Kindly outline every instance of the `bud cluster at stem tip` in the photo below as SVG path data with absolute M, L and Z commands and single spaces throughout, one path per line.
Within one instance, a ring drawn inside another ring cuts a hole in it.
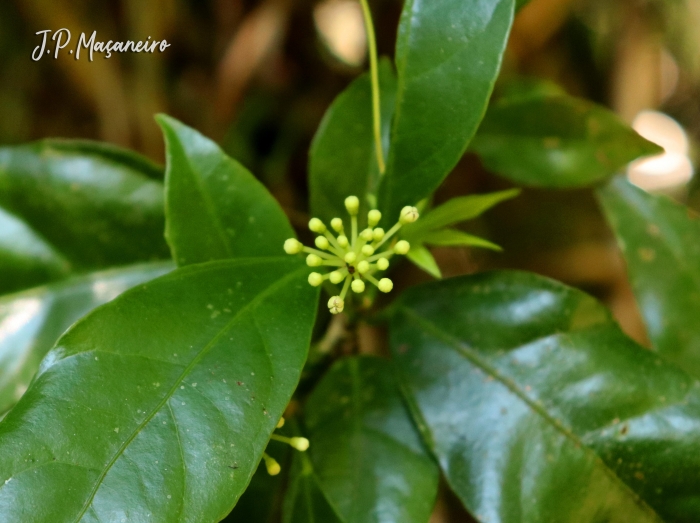
M 387 278 L 376 279 L 374 275 L 389 268 L 389 260 L 394 254 L 405 255 L 410 251 L 410 245 L 407 241 L 394 238 L 383 252 L 377 252 L 381 247 L 392 239 L 403 225 L 415 222 L 419 217 L 419 213 L 415 206 L 406 206 L 400 212 L 398 222 L 387 231 L 377 226 L 383 216 L 379 210 L 369 210 L 367 217 L 367 228 L 358 231 L 358 215 L 361 201 L 355 196 L 350 196 L 345 199 L 345 206 L 350 218 L 350 232 L 346 231 L 345 224 L 341 218 L 333 218 L 330 223 L 333 234 L 319 218 L 312 218 L 309 223 L 309 229 L 318 235 L 314 242 L 316 248 L 307 247 L 294 238 L 284 241 L 284 251 L 289 254 L 298 254 L 303 252 L 307 254 L 306 262 L 309 267 L 328 267 L 332 271 L 325 274 L 313 271 L 309 276 L 308 281 L 311 286 L 319 286 L 327 280 L 333 284 L 343 284 L 340 294 L 332 296 L 328 302 L 330 313 L 337 314 L 343 312 L 347 293 L 349 289 L 358 294 L 366 290 L 366 281 L 376 286 L 381 292 L 388 293 L 393 289 L 393 282 Z

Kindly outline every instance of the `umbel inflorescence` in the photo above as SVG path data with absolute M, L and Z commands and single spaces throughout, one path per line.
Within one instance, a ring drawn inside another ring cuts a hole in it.
M 403 225 L 415 222 L 419 216 L 418 209 L 409 205 L 401 210 L 398 222 L 387 232 L 378 226 L 382 216 L 379 210 L 370 210 L 367 218 L 368 228 L 358 232 L 359 199 L 355 196 L 349 196 L 345 201 L 345 206 L 350 216 L 350 235 L 346 233 L 344 221 L 340 218 L 332 218 L 330 225 L 337 235 L 333 235 L 319 218 L 312 218 L 309 223 L 309 229 L 318 235 L 315 239 L 316 249 L 305 246 L 295 239 L 287 239 L 283 247 L 288 254 L 308 253 L 306 260 L 308 266 L 334 268 L 330 273 L 311 272 L 308 279 L 310 285 L 319 286 L 327 280 L 334 284 L 343 284 L 340 294 L 330 298 L 328 306 L 331 313 L 338 314 L 344 310 L 346 296 L 349 289 L 358 294 L 365 291 L 366 282 L 370 282 L 382 292 L 387 293 L 393 289 L 393 282 L 388 278 L 377 279 L 374 274 L 388 269 L 390 258 L 395 254 L 406 255 L 410 249 L 410 244 L 406 241 L 393 238 Z M 390 246 L 379 252 L 388 242 Z

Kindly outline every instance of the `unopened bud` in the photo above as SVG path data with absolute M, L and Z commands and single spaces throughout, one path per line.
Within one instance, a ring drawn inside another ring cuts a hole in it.
M 384 229 L 380 228 L 375 228 L 373 231 L 373 239 L 376 241 L 381 241 L 384 237 L 385 233 Z
M 371 210 L 368 214 L 368 221 L 369 227 L 373 227 L 377 225 L 380 221 L 382 216 L 381 212 L 377 210 Z
M 284 244 L 284 249 L 287 254 L 296 254 L 302 251 L 303 247 L 303 244 L 294 238 L 289 238 L 291 239 L 286 240 Z
M 308 279 L 308 283 L 312 286 L 317 287 L 322 284 L 323 280 L 323 276 L 319 273 L 315 272 L 313 272 L 309 275 Z
M 362 247 L 361 252 L 366 256 L 370 256 L 374 254 L 374 248 L 370 245 L 366 245 Z
M 373 230 L 368 228 L 369 229 L 364 229 L 360 234 L 360 238 L 365 241 L 369 241 L 368 242 L 373 240 Z
M 299 451 L 304 452 L 309 448 L 310 444 L 308 439 L 301 437 L 291 437 L 290 440 L 290 445 L 294 448 Z
M 344 248 L 348 247 L 349 243 L 349 242 L 346 236 L 342 235 L 340 235 L 339 237 L 338 235 L 337 241 L 340 246 L 340 247 Z
M 321 266 L 323 262 L 322 259 L 318 256 L 314 254 L 309 254 L 306 259 L 306 262 L 309 267 L 316 267 Z
M 357 270 L 360 274 L 364 274 L 369 271 L 370 267 L 370 264 L 365 259 L 357 264 Z
M 320 219 L 316 218 L 312 218 L 309 223 L 309 229 L 313 232 L 321 234 L 326 231 L 326 227 Z
M 328 249 L 329 245 L 329 241 L 325 237 L 321 236 L 317 236 L 315 240 L 315 244 L 318 248 L 323 250 Z
M 332 271 L 329 276 L 329 280 L 334 284 L 338 284 L 343 281 L 344 277 L 343 273 L 339 271 Z
M 281 471 L 281 467 L 277 461 L 273 458 L 265 454 L 264 458 L 267 471 L 270 476 L 274 476 L 278 475 Z
M 390 279 L 386 278 L 384 278 L 379 281 L 378 287 L 381 292 L 388 293 L 393 289 L 393 283 Z
M 357 255 L 353 252 L 349 252 L 345 255 L 344 260 L 345 262 L 349 264 L 355 263 Z
M 404 240 L 400 240 L 394 247 L 394 252 L 401 255 L 404 255 L 408 253 L 410 249 L 410 243 Z
M 350 196 L 345 199 L 345 206 L 347 210 L 350 215 L 357 215 L 359 211 L 359 203 L 360 205 L 359 199 L 355 196 Z
M 357 279 L 352 282 L 351 286 L 352 290 L 356 293 L 360 293 L 364 292 L 365 288 L 365 283 L 361 280 Z
M 405 224 L 412 223 L 418 220 L 419 217 L 419 213 L 416 207 L 406 206 L 401 210 L 399 219 L 400 223 Z
M 339 233 L 343 231 L 343 222 L 341 218 L 336 218 L 331 219 L 331 226 L 335 231 Z
M 377 267 L 378 269 L 383 271 L 389 268 L 389 260 L 386 258 L 380 258 L 377 262 Z

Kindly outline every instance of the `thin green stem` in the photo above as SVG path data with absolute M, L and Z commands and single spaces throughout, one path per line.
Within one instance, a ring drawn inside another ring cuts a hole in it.
M 370 64 L 372 92 L 374 133 L 376 153 L 380 174 L 385 174 L 385 163 L 382 144 L 381 127 L 381 112 L 379 83 L 378 60 L 375 32 L 370 9 L 368 4 L 368 0 L 360 0 L 363 11 L 367 36 Z
M 334 260 L 337 258 L 336 257 L 332 255 L 316 249 L 304 246 L 302 250 L 307 253 L 312 254 L 318 255 L 320 257 L 329 260 Z
M 345 283 L 341 292 L 340 296 L 341 300 L 344 300 L 351 283 L 352 279 L 352 278 L 350 275 L 346 276 Z
M 352 214 L 351 219 L 351 245 L 350 243 L 351 250 L 355 251 L 357 243 L 358 235 L 358 231 L 357 216 Z
M 387 241 L 397 232 L 401 229 L 402 225 L 399 221 L 385 234 L 381 241 L 380 241 L 374 245 L 375 250 L 377 249 Z

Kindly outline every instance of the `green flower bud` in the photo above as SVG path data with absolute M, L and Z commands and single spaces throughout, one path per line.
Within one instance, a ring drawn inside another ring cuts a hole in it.
M 271 476 L 277 476 L 281 471 L 281 467 L 277 461 L 273 458 L 265 453 L 264 452 L 263 456 L 268 474 Z
M 370 245 L 364 245 L 361 250 L 362 254 L 366 256 L 370 256 L 374 254 L 374 248 Z
M 355 196 L 350 196 L 345 199 L 345 206 L 349 214 L 354 216 L 358 214 L 359 210 L 359 206 L 360 204 L 359 199 Z
M 364 292 L 365 288 L 365 283 L 361 280 L 357 279 L 352 282 L 351 286 L 352 290 L 356 293 L 360 293 Z
M 386 278 L 384 278 L 379 281 L 378 287 L 381 292 L 388 293 L 393 289 L 393 283 L 390 279 Z
M 380 228 L 375 228 L 373 231 L 373 237 L 374 241 L 380 241 L 384 238 L 385 234 L 385 233 L 384 229 Z
M 323 276 L 319 273 L 315 272 L 313 272 L 309 275 L 308 279 L 308 283 L 312 286 L 317 287 L 322 284 L 323 280 Z
M 383 271 L 389 268 L 389 260 L 386 258 L 380 258 L 377 262 L 377 267 L 378 269 Z
M 312 218 L 309 223 L 309 229 L 313 232 L 321 234 L 325 232 L 326 231 L 326 227 L 320 219 L 316 218 Z
M 375 226 L 380 222 L 382 215 L 380 211 L 376 210 L 371 210 L 368 214 L 368 222 L 370 227 L 374 227 Z
M 291 239 L 286 240 L 284 244 L 284 249 L 286 253 L 291 255 L 301 252 L 303 248 L 303 244 L 294 238 L 289 238 Z
M 292 447 L 299 451 L 304 452 L 309 448 L 310 444 L 308 438 L 298 437 L 291 437 L 289 443 Z
M 343 222 L 341 218 L 336 218 L 331 219 L 331 226 L 335 231 L 339 233 L 343 231 Z
M 394 247 L 394 252 L 401 255 L 404 255 L 408 253 L 410 249 L 410 243 L 404 240 L 400 240 Z
M 344 248 L 348 247 L 349 243 L 349 242 L 346 236 L 342 235 L 340 235 L 339 237 L 338 235 L 337 241 L 340 246 L 340 247 Z
M 341 296 L 334 296 L 329 299 L 328 304 L 329 310 L 333 315 L 341 313 L 344 309 L 344 300 L 339 297 Z
M 370 267 L 370 264 L 365 259 L 357 264 L 357 270 L 360 274 L 364 274 L 369 271 Z
M 344 260 L 345 262 L 349 264 L 355 263 L 357 255 L 353 252 L 349 252 L 345 255 Z
M 329 245 L 329 241 L 325 237 L 321 236 L 317 236 L 315 240 L 315 244 L 318 248 L 323 250 L 328 249 Z
M 344 277 L 343 273 L 340 271 L 332 271 L 329 276 L 329 280 L 334 284 L 338 284 L 343 281 Z
M 406 206 L 401 210 L 399 219 L 400 223 L 405 224 L 412 223 L 418 220 L 419 217 L 419 213 L 416 207 Z
M 322 259 L 318 256 L 314 254 L 309 254 L 306 259 L 306 262 L 309 267 L 317 267 L 322 265 Z
M 360 237 L 365 241 L 372 241 L 373 239 L 373 230 L 368 228 L 367 228 L 360 233 Z

